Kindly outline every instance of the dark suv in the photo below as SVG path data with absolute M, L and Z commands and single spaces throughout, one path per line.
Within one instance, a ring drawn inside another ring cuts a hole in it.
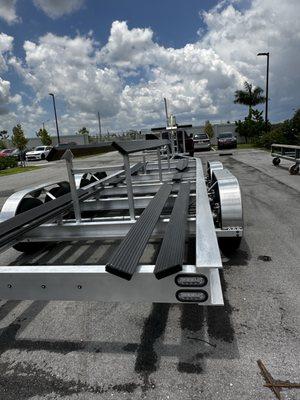
M 235 136 L 230 132 L 226 133 L 220 133 L 218 136 L 217 141 L 218 149 L 231 148 L 237 148 L 237 140 Z

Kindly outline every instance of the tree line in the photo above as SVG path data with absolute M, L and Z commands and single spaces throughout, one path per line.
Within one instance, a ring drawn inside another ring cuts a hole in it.
M 25 150 L 28 142 L 28 138 L 25 135 L 22 127 L 21 124 L 17 124 L 12 130 L 11 143 L 12 141 L 13 146 L 20 150 Z M 40 138 L 41 142 L 44 146 L 50 146 L 52 143 L 52 139 L 51 137 L 45 128 L 41 128 L 37 133 L 36 131 L 36 136 Z M 3 149 L 7 147 L 7 140 L 9 139 L 9 135 L 7 131 L 6 130 L 2 130 L 1 132 L 0 130 L 0 149 Z
M 300 109 L 296 110 L 291 119 L 288 119 L 280 123 L 272 124 L 268 121 L 265 123 L 263 116 L 263 111 L 254 108 L 256 105 L 265 103 L 266 98 L 263 94 L 263 89 L 259 87 L 253 87 L 253 85 L 247 82 L 244 82 L 244 89 L 235 91 L 234 103 L 247 106 L 248 108 L 248 115 L 242 120 L 235 121 L 236 131 L 240 136 L 244 137 L 246 143 L 250 142 L 260 147 L 270 148 L 272 143 L 289 144 L 300 144 Z

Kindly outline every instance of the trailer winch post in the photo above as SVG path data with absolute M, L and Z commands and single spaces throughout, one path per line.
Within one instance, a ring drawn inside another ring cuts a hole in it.
M 81 214 L 79 200 L 78 198 L 76 186 L 75 179 L 73 172 L 73 160 L 74 156 L 71 150 L 67 149 L 63 155 L 62 157 L 66 162 L 66 164 L 68 176 L 70 187 L 71 195 L 73 206 L 76 221 L 78 224 L 81 220 Z
M 183 148 L 183 152 L 185 155 L 186 151 L 186 147 L 185 138 L 185 134 L 184 130 L 182 130 L 182 134 Z

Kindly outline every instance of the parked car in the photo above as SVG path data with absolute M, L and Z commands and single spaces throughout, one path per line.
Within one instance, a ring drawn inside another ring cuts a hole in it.
M 12 153 L 11 152 L 11 156 L 15 157 L 18 161 L 25 161 L 26 159 L 26 152 L 29 150 L 24 150 L 14 149 Z
M 0 157 L 4 157 L 11 156 L 14 150 L 15 149 L 4 149 L 0 151 Z
M 237 148 L 237 138 L 230 132 L 226 133 L 220 133 L 218 136 L 217 141 L 218 149 L 231 148 Z
M 207 134 L 205 133 L 195 133 L 193 137 L 195 151 L 200 150 L 211 150 L 211 142 Z
M 45 160 L 47 156 L 52 148 L 51 146 L 38 146 L 32 151 L 28 151 L 26 154 L 26 159 L 27 161 L 34 160 Z

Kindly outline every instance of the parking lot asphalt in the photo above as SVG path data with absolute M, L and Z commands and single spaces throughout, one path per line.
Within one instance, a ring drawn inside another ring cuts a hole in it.
M 264 380 L 260 374 L 256 361 L 261 358 L 275 379 L 299 381 L 299 337 L 300 275 L 299 271 L 300 249 L 300 176 L 289 176 L 286 162 L 279 169 L 273 166 L 268 152 L 254 151 L 234 151 L 232 155 L 200 154 L 204 162 L 208 159 L 220 159 L 239 180 L 242 192 L 245 227 L 245 235 L 240 248 L 232 258 L 223 257 L 224 269 L 221 276 L 225 300 L 225 307 L 203 307 L 194 305 L 142 304 L 79 302 L 0 301 L 0 400 L 34 400 L 155 399 L 188 400 L 192 399 L 223 400 L 270 400 L 275 398 L 268 388 L 263 387 Z M 96 243 L 91 247 L 74 243 L 58 247 L 29 257 L 10 249 L 1 255 L 0 265 L 99 262 L 109 250 L 106 244 Z M 18 176 L 3 177 L 6 183 L 0 190 L 18 189 L 46 178 L 62 178 L 64 169 L 60 162 L 52 166 Z M 300 398 L 297 390 L 283 390 L 282 399 L 296 400 Z M 149 261 L 155 244 L 150 244 L 142 257 L 145 262 Z M 110 154 L 102 156 L 105 163 L 114 161 Z M 95 157 L 80 162 L 95 165 Z

